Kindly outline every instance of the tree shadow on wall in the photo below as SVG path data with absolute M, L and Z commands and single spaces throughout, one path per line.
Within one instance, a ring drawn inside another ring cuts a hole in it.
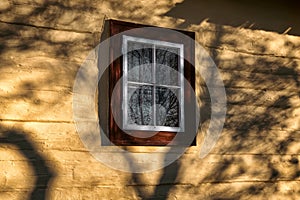
M 277 194 L 282 195 L 279 186 L 280 181 L 298 181 L 300 176 L 299 159 L 298 161 L 299 149 L 294 147 L 299 143 L 300 131 L 292 127 L 292 120 L 298 121 L 295 113 L 299 105 L 300 89 L 299 72 L 296 70 L 299 63 L 298 59 L 290 57 L 295 47 L 286 40 L 284 47 L 287 51 L 286 56 L 281 58 L 273 56 L 269 56 L 267 50 L 272 41 L 263 42 L 259 48 L 262 50 L 261 55 L 254 55 L 250 52 L 246 53 L 240 53 L 237 51 L 222 49 L 222 37 L 226 37 L 227 33 L 223 30 L 221 26 L 218 26 L 218 31 L 215 36 L 212 47 L 209 49 L 212 57 L 222 74 L 230 75 L 224 81 L 227 98 L 227 114 L 223 133 L 219 139 L 219 147 L 213 150 L 212 154 L 219 156 L 221 160 L 214 166 L 210 170 L 198 183 L 212 183 L 217 185 L 223 182 L 229 181 L 233 183 L 237 180 L 252 183 L 235 190 L 230 189 L 208 190 L 210 194 L 209 199 L 216 199 L 225 198 L 236 199 L 262 197 L 269 198 L 269 195 Z M 204 87 L 204 93 L 200 95 L 205 97 L 204 103 L 210 106 L 208 89 Z M 237 46 L 242 38 L 233 38 L 228 43 L 233 47 Z M 285 197 L 293 198 L 293 192 L 285 193 Z M 225 58 L 221 56 L 224 52 L 234 56 Z M 209 116 L 204 116 L 201 120 L 209 120 Z M 281 169 L 281 165 L 285 165 L 285 169 Z M 279 159 L 278 163 L 273 160 Z M 250 166 L 248 160 L 252 161 Z
M 165 160 L 165 164 L 162 166 L 166 166 L 161 170 L 163 171 L 159 178 L 158 182 L 153 185 L 149 179 L 148 174 L 154 173 L 156 172 L 136 173 L 132 173 L 131 177 L 132 178 L 128 179 L 128 183 L 135 186 L 134 188 L 138 197 L 144 200 L 164 200 L 170 198 L 170 193 L 173 188 L 174 188 L 174 184 L 176 183 L 179 173 L 178 173 L 181 166 L 179 161 L 177 160 L 170 164 Z M 130 162 L 130 166 L 137 165 L 136 160 L 135 160 L 127 156 L 127 160 L 132 162 Z M 151 188 L 150 190 L 154 192 L 149 192 L 149 186 Z M 169 152 L 164 153 L 167 154 L 171 152 Z
M 227 95 L 227 114 L 223 132 L 216 146 L 208 156 L 220 158 L 203 171 L 203 176 L 199 177 L 196 185 L 187 189 L 186 193 L 192 193 L 196 196 L 207 199 L 236 199 L 259 198 L 280 197 L 293 198 L 298 195 L 292 191 L 283 191 L 280 187 L 281 182 L 296 183 L 300 179 L 299 156 L 299 130 L 293 128 L 291 122 L 299 119 L 295 113 L 299 107 L 300 88 L 299 72 L 297 68 L 299 64 L 299 59 L 290 56 L 295 47 L 287 41 L 283 47 L 287 51 L 286 56 L 278 57 L 267 54 L 268 47 L 273 41 L 262 42 L 260 46 L 261 55 L 254 55 L 249 52 L 244 53 L 234 52 L 222 48 L 222 38 L 228 35 L 220 26 L 214 38 L 213 46 L 209 49 L 212 57 L 221 73 L 229 77 L 224 80 L 225 88 Z M 136 193 L 143 199 L 171 199 L 171 192 L 177 188 L 176 184 L 190 184 L 189 181 L 185 182 L 180 178 L 186 175 L 181 173 L 184 166 L 191 166 L 191 170 L 205 166 L 206 160 L 185 160 L 183 165 L 181 158 L 162 170 L 162 174 L 151 195 L 142 187 L 147 187 L 147 182 L 142 174 L 132 174 L 132 179 L 136 186 Z M 201 113 L 201 123 L 210 122 L 210 100 L 207 86 L 201 85 L 203 91 L 200 97 L 203 102 L 200 109 Z M 239 42 L 239 38 L 232 38 L 228 43 L 235 48 Z M 235 54 L 233 58 L 219 56 L 225 53 Z M 205 187 L 207 183 L 211 187 Z M 187 187 L 179 186 L 186 189 Z
M 94 46 L 95 40 L 93 33 L 73 26 L 67 27 L 76 21 L 77 17 L 64 23 L 64 27 L 57 27 L 57 23 L 67 16 L 67 18 L 75 13 L 82 17 L 82 12 L 92 11 L 89 7 L 89 3 L 78 6 L 69 5 L 69 2 L 50 2 L 9 2 L 7 8 L 4 9 L 2 3 L 0 10 L 0 44 L 0 67 L 1 71 L 0 76 L 1 81 L 0 92 L 1 111 L 0 116 L 0 121 L 11 121 L 17 125 L 35 121 L 50 124 L 55 111 L 55 107 L 61 107 L 63 103 L 69 97 L 72 90 L 72 84 L 78 64 L 76 60 L 82 56 L 90 49 Z M 36 138 L 30 139 L 31 133 L 25 131 L 21 128 L 17 129 L 2 127 L 0 125 L 0 145 L 7 146 L 16 149 L 24 158 L 34 173 L 32 177 L 35 181 L 33 186 L 25 185 L 24 190 L 29 191 L 30 189 L 29 199 L 36 199 L 40 200 L 49 198 L 49 190 L 51 187 L 51 183 L 56 177 L 56 169 L 52 165 L 48 165 L 47 156 L 43 156 L 38 150 L 48 151 L 47 145 L 43 145 L 40 149 L 35 146 Z M 67 37 L 65 40 L 58 40 L 52 37 L 54 30 L 64 35 L 63 31 L 72 32 L 76 34 L 83 34 L 81 38 L 73 41 Z M 12 187 L 10 193 L 17 193 L 18 189 Z M 66 63 L 59 66 L 52 61 L 56 59 L 58 63 Z M 42 115 L 49 112 L 49 116 Z M 49 139 L 47 142 L 54 142 Z M 51 94 L 46 94 L 51 91 Z M 69 81 L 67 84 L 65 80 Z M 47 117 L 50 116 L 51 120 Z
M 233 194 L 230 190 L 226 189 L 214 190 L 209 191 L 211 194 L 210 199 L 219 199 L 222 197 L 230 199 L 239 199 L 245 197 L 250 194 L 254 196 L 263 193 L 267 193 L 271 194 L 277 191 L 276 181 L 281 181 L 284 173 L 272 161 L 272 155 L 268 155 L 263 150 L 259 152 L 254 156 L 256 164 L 262 164 L 251 166 L 247 165 L 247 156 L 231 156 L 225 157 L 227 152 L 235 153 L 238 152 L 250 152 L 258 147 L 255 142 L 259 140 L 249 140 L 252 134 L 256 134 L 256 138 L 260 139 L 260 143 L 266 144 L 266 145 L 275 143 L 278 147 L 274 150 L 273 154 L 283 155 L 288 154 L 289 147 L 299 143 L 295 138 L 295 132 L 289 132 L 283 141 L 276 137 L 272 138 L 261 135 L 262 132 L 277 128 L 280 123 L 283 129 L 287 126 L 285 123 L 291 116 L 291 110 L 294 110 L 290 99 L 296 94 L 284 94 L 265 105 L 265 114 L 253 113 L 251 108 L 238 116 L 234 113 L 228 115 L 227 123 L 225 127 L 234 131 L 234 134 L 230 136 L 233 140 L 229 143 L 224 142 L 224 146 L 221 152 L 217 152 L 218 155 L 224 156 L 223 160 L 212 167 L 209 172 L 198 181 L 196 188 L 200 190 L 202 183 L 210 183 L 215 184 L 225 181 L 231 181 L 244 175 L 254 178 L 246 181 L 253 181 L 252 185 L 245 187 L 241 187 L 239 191 Z M 37 179 L 34 189 L 30 195 L 31 199 L 41 199 L 46 198 L 47 189 L 51 181 L 55 177 L 55 173 L 49 168 L 44 157 L 40 154 L 29 139 L 20 130 L 7 130 L 4 135 L 0 137 L 0 143 L 5 144 L 11 144 L 17 146 L 28 161 L 33 169 Z M 139 196 L 145 199 L 167 199 L 176 182 L 180 182 L 179 176 L 185 176 L 179 173 L 182 166 L 180 159 L 164 169 L 158 183 L 154 186 L 155 188 L 153 195 L 147 196 L 141 188 L 147 186 L 147 180 L 144 181 L 141 174 L 132 174 L 132 179 L 135 183 L 135 187 Z M 236 92 L 247 97 L 242 101 L 228 100 L 229 111 L 237 110 L 236 105 L 251 105 L 260 106 L 257 102 L 270 88 L 256 87 L 260 85 L 263 86 L 278 83 L 267 79 L 253 79 L 252 86 L 257 88 L 257 95 L 253 95 L 241 90 L 234 90 L 238 85 L 238 81 L 244 82 L 247 77 L 242 77 L 233 71 L 230 80 L 225 83 L 228 95 L 234 96 Z M 72 55 L 72 49 L 79 52 L 80 48 L 72 48 L 81 42 L 92 43 L 84 40 L 76 43 L 68 42 L 52 41 L 47 37 L 43 36 L 48 30 L 41 29 L 45 31 L 30 38 L 23 38 L 20 43 L 16 44 L 16 47 L 20 52 L 33 49 L 36 41 L 42 41 L 48 44 L 55 49 L 55 56 L 66 57 Z M 165 15 L 186 18 L 188 23 L 198 23 L 202 20 L 210 16 L 206 15 L 202 18 L 197 16 L 193 17 L 194 13 L 198 14 L 202 12 L 184 11 L 179 9 L 181 3 Z M 282 75 L 282 69 L 287 75 L 291 75 L 299 88 L 299 77 L 293 68 L 289 67 L 287 71 L 286 66 L 276 61 L 270 62 L 261 57 L 261 61 L 266 66 L 281 66 L 275 72 Z M 19 37 L 19 33 L 13 30 L 8 29 L 6 33 L 2 35 L 5 40 L 0 45 L 0 53 L 3 53 L 7 49 L 11 48 L 9 38 L 14 37 Z M 299 162 L 296 157 L 287 161 L 295 167 L 291 168 L 292 174 L 287 177 L 291 180 L 295 180 L 300 177 L 299 168 L 296 164 Z M 252 168 L 264 169 L 262 166 L 266 166 L 267 171 L 263 172 L 269 176 L 257 183 L 256 179 L 261 173 L 254 171 L 248 171 Z M 52 5 L 45 3 L 42 8 L 36 10 L 28 15 L 37 16 L 44 13 L 47 7 Z M 48 17 L 49 21 L 58 19 L 65 12 L 53 12 L 52 16 Z M 235 69 L 240 69 L 248 64 L 246 59 L 241 58 Z M 214 43 L 216 47 L 220 45 L 220 40 L 224 35 L 220 29 Z M 195 8 L 191 1 L 187 0 L 182 3 L 189 9 Z M 45 83 L 45 85 L 56 81 L 61 78 L 54 78 L 53 73 Z M 255 69 L 259 70 L 260 63 L 256 62 L 249 69 Z M 238 171 L 228 174 L 232 166 L 236 167 L 238 162 Z M 222 66 L 218 57 L 218 51 L 214 59 L 218 66 Z M 25 29 L 22 24 L 15 24 L 18 30 Z M 21 22 L 26 21 L 26 16 L 14 20 Z M 79 13 L 87 4 L 86 3 L 75 12 Z M 192 16 L 182 16 L 181 13 L 188 13 Z M 59 4 L 54 4 L 58 7 L 64 7 Z M 227 24 L 224 22 L 220 21 L 216 23 Z M 246 22 L 243 20 L 236 25 Z M 58 99 L 54 104 L 63 100 Z M 277 115 L 282 113 L 281 118 Z M 266 72 L 258 71 L 260 73 L 268 73 Z M 252 71 L 254 75 L 257 71 Z M 250 143 L 245 143 L 245 141 L 250 141 Z M 291 63 L 295 62 L 291 59 Z M 239 119 L 235 120 L 235 116 Z M 204 6 L 203 9 L 208 8 Z M 234 47 L 234 40 L 232 44 Z M 287 106 L 282 107 L 283 104 Z
M 6 130 L 0 137 L 0 144 L 5 144 L 14 145 L 25 158 L 30 165 L 34 172 L 34 176 L 36 179 L 33 190 L 29 195 L 29 200 L 41 200 L 47 198 L 47 191 L 51 184 L 51 180 L 55 179 L 55 173 L 47 164 L 45 159 L 37 150 L 34 145 L 26 136 L 24 132 L 17 130 Z

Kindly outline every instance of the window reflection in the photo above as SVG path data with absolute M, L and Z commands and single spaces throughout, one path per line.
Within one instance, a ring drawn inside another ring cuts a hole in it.
M 148 44 L 133 42 L 128 42 L 128 69 L 130 72 L 128 75 L 128 80 L 131 81 L 140 82 L 144 82 L 148 83 L 152 82 L 152 73 L 153 53 L 152 46 Z M 136 66 L 144 66 L 137 69 L 134 67 L 138 67 Z
M 177 70 L 178 72 L 179 62 L 178 56 L 179 54 L 179 49 L 175 48 L 159 47 L 157 47 L 156 52 L 156 79 L 157 83 L 165 85 L 177 85 L 179 84 L 178 75 Z
M 129 105 L 128 116 L 130 124 L 145 125 L 154 125 L 153 114 L 153 86 L 141 86 L 137 87 L 131 86 L 128 89 Z M 174 89 L 172 90 L 168 88 L 164 87 L 156 87 L 155 92 L 155 104 L 156 102 L 155 108 L 156 118 L 155 125 L 162 126 L 179 127 L 179 101 L 177 97 L 180 89 Z
M 157 87 L 155 92 L 156 98 L 156 124 L 162 126 L 179 127 L 179 102 L 176 93 L 178 94 L 179 91 L 169 89 L 170 88 L 162 87 Z
M 153 125 L 153 86 L 141 86 L 139 87 L 129 87 L 128 90 L 129 96 L 128 94 L 129 100 L 128 118 L 130 124 L 145 125 Z

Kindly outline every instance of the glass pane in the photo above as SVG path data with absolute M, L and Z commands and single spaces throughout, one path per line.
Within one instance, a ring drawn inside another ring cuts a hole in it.
M 152 81 L 152 72 L 153 52 L 152 45 L 141 43 L 128 41 L 128 54 L 127 52 L 128 59 L 128 79 L 129 81 L 140 82 L 144 82 L 151 83 Z
M 180 49 L 176 48 L 164 47 L 157 47 L 156 50 L 156 78 L 156 83 L 166 85 L 178 85 L 179 83 L 178 77 L 179 61 L 179 57 Z
M 180 97 L 179 95 L 181 90 L 177 89 L 171 89 L 164 87 L 157 87 L 155 91 L 156 105 L 156 124 L 162 126 L 179 127 L 180 115 L 180 110 L 179 112 L 180 105 L 179 101 Z
M 128 89 L 128 124 L 147 125 L 153 125 L 153 86 L 145 86 L 135 87 L 129 86 Z

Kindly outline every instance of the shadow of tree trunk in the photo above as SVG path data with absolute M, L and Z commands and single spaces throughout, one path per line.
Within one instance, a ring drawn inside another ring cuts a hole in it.
M 16 146 L 20 152 L 27 160 L 34 172 L 34 176 L 36 179 L 35 185 L 32 191 L 29 195 L 29 200 L 38 200 L 47 199 L 47 190 L 49 189 L 51 182 L 55 177 L 55 172 L 47 165 L 46 161 L 43 157 L 37 150 L 32 142 L 28 139 L 23 131 L 15 130 L 9 130 L 4 132 L 0 137 L 0 144 L 10 144 Z
M 177 178 L 180 167 L 179 161 L 178 160 L 162 169 L 163 171 L 161 176 L 159 180 L 155 185 L 154 188 L 155 186 L 154 192 L 150 195 L 146 194 L 142 187 L 150 187 L 153 185 L 147 185 L 147 184 L 143 179 L 143 174 L 133 173 L 132 176 L 132 181 L 137 185 L 135 188 L 136 191 L 138 196 L 142 198 L 140 199 L 147 200 L 163 200 L 167 199 L 170 195 L 171 189 L 173 188 Z

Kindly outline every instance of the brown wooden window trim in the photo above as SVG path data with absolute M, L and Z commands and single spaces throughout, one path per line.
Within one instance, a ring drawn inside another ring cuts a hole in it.
M 146 25 L 142 25 L 114 20 L 107 20 L 108 30 L 108 36 L 119 34 L 120 38 L 117 39 L 114 44 L 110 44 L 110 48 L 109 52 L 110 56 L 109 76 L 109 86 L 108 93 L 109 97 L 108 126 L 109 137 L 110 141 L 116 145 L 123 146 L 128 146 L 132 145 L 137 146 L 163 146 L 167 145 L 172 141 L 176 134 L 194 134 L 196 125 L 195 122 L 186 122 L 186 128 L 184 133 L 160 131 L 151 137 L 134 137 L 123 132 L 121 128 L 116 123 L 112 114 L 111 105 L 117 105 L 120 109 L 120 113 L 122 113 L 122 92 L 120 91 L 119 97 L 112 102 L 111 96 L 117 82 L 122 76 L 122 56 L 112 61 L 112 55 L 118 51 L 121 51 L 122 39 L 122 32 L 133 29 L 147 27 Z M 194 44 L 190 42 L 195 40 L 195 34 L 192 32 L 179 30 L 175 30 L 188 36 L 193 39 L 186 43 L 180 39 L 177 35 L 171 35 L 166 38 L 166 37 L 162 35 L 153 37 L 149 32 L 145 34 L 144 29 L 137 29 L 131 36 L 138 37 L 142 37 L 155 40 L 160 40 L 164 41 L 184 44 L 184 56 L 189 56 L 189 60 L 194 60 Z M 187 60 L 184 60 L 184 76 L 188 81 L 192 88 L 195 89 L 195 72 L 194 63 L 187 62 Z M 188 105 L 195 102 L 191 92 L 187 92 L 185 95 L 184 115 L 193 115 L 192 111 L 188 109 Z M 152 133 L 151 132 L 145 131 L 135 131 L 135 134 L 145 136 Z M 180 141 L 175 143 L 173 141 L 172 145 L 180 145 Z M 193 142 L 191 145 L 195 145 L 195 138 Z

